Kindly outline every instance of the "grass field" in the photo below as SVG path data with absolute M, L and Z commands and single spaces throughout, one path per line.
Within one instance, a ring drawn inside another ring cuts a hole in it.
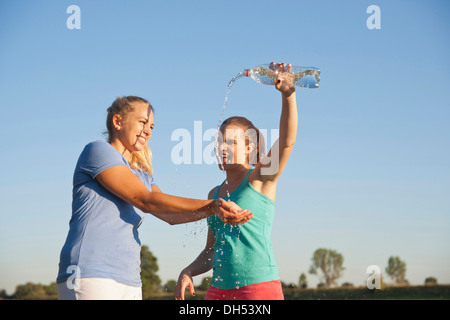
M 342 288 L 320 289 L 288 289 L 284 290 L 285 298 L 287 300 L 372 300 L 388 300 L 415 299 L 426 300 L 430 299 L 437 300 L 446 300 L 450 299 L 450 285 L 437 285 L 433 286 L 415 286 L 387 287 L 381 290 L 370 290 L 364 287 L 354 288 Z
M 321 288 L 307 289 L 291 288 L 283 289 L 285 300 L 450 300 L 450 285 L 444 285 L 401 286 L 386 286 L 382 289 L 378 289 L 370 290 L 364 287 L 342 287 L 325 289 Z M 57 300 L 56 288 L 48 286 L 46 293 L 41 285 L 33 285 L 39 287 L 39 289 L 29 293 L 18 296 L 6 298 L 7 299 L 26 300 Z M 156 294 L 145 300 L 174 300 L 174 293 L 164 292 L 154 293 Z M 206 293 L 205 291 L 196 290 L 196 294 L 194 298 L 186 291 L 185 296 L 186 300 L 203 300 Z M 0 300 L 6 299 L 0 296 Z
M 283 289 L 285 300 L 450 300 L 450 285 L 428 285 L 426 286 L 396 286 L 388 287 L 378 290 L 370 290 L 364 287 L 348 288 L 312 289 Z M 174 295 L 170 293 L 161 293 L 150 298 L 150 300 L 170 300 L 174 299 Z M 187 291 L 185 296 L 187 300 L 203 300 L 206 292 L 196 291 L 195 297 L 191 297 Z

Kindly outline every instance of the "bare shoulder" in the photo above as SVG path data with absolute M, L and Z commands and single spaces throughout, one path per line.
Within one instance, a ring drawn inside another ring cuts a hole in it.
M 217 190 L 220 186 L 217 186 L 213 188 L 213 190 L 212 188 L 208 194 L 208 199 L 212 199 L 213 196 Z

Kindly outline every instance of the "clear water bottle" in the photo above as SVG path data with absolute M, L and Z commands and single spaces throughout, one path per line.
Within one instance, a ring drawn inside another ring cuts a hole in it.
M 287 69 L 287 66 L 285 71 L 280 71 L 276 70 L 274 63 L 269 64 L 263 64 L 251 69 L 245 69 L 242 74 L 251 78 L 259 83 L 269 85 L 274 85 L 276 81 L 280 78 L 288 80 L 293 85 L 298 87 L 313 88 L 318 88 L 320 79 L 320 70 L 314 67 L 292 66 L 289 72 Z

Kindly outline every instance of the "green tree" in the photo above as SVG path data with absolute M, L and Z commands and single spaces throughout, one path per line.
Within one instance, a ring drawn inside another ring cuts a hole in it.
M 299 278 L 299 288 L 305 289 L 306 287 L 307 289 L 307 282 L 306 275 L 303 273 L 302 272 Z
M 172 280 L 168 280 L 164 286 L 163 287 L 164 291 L 167 292 L 171 293 L 175 293 L 177 282 L 178 281 Z
M 341 287 L 348 288 L 354 287 L 353 286 L 353 284 L 349 282 L 345 282 L 341 284 Z
M 394 280 L 395 283 L 406 283 L 405 277 L 406 271 L 406 263 L 403 261 L 397 256 L 395 257 L 391 256 L 388 261 L 388 265 L 385 270 L 389 277 Z
M 309 271 L 312 274 L 317 274 L 318 270 L 322 271 L 322 276 L 325 286 L 329 287 L 336 283 L 336 279 L 342 276 L 342 272 L 345 268 L 343 266 L 343 256 L 335 250 L 331 250 L 322 248 L 318 248 L 314 253 L 312 259 L 312 264 Z
M 143 288 L 142 286 L 142 291 L 143 299 L 150 297 L 153 293 L 157 292 L 160 284 L 161 284 L 161 280 L 157 274 L 157 272 L 159 269 L 157 262 L 157 258 L 153 255 L 148 246 L 144 245 L 141 248 L 140 258 L 141 256 L 141 277 Z
M 437 283 L 437 279 L 434 277 L 427 277 L 425 280 L 424 284 L 427 285 L 436 285 Z
M 43 285 L 41 284 L 37 284 L 30 282 L 25 283 L 27 284 L 22 285 L 18 285 L 16 286 L 16 290 L 14 296 L 15 298 L 20 300 L 25 299 L 33 299 L 31 300 L 40 299 L 45 299 L 47 296 Z
M 196 288 L 199 290 L 204 291 L 208 290 L 211 280 L 211 277 L 204 277 L 201 282 L 199 286 Z
M 7 293 L 5 289 L 1 289 L 0 292 L 0 300 L 3 299 L 7 299 L 11 298 Z
M 49 284 L 51 285 L 44 285 L 43 287 L 45 292 L 48 297 L 53 297 L 51 296 L 57 297 L 57 283 L 55 282 L 53 282 Z

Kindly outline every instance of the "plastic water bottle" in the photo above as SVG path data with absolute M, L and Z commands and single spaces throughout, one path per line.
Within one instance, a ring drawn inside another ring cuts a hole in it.
M 246 76 L 251 78 L 259 83 L 269 85 L 274 85 L 276 81 L 280 78 L 288 80 L 293 86 L 309 88 L 318 88 L 320 79 L 320 70 L 314 67 L 292 66 L 289 73 L 286 66 L 286 71 L 280 71 L 276 70 L 275 63 L 269 64 L 263 64 L 251 69 L 245 69 L 242 73 Z

